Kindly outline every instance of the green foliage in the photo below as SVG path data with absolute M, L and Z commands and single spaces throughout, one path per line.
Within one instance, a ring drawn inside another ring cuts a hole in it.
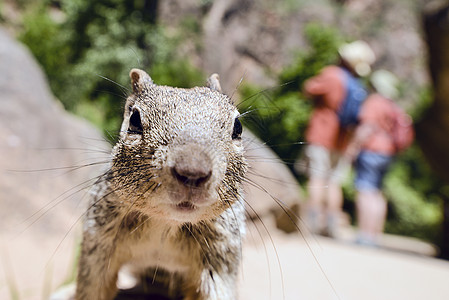
M 246 125 L 258 136 L 272 146 L 279 156 L 283 158 L 285 162 L 290 163 L 294 161 L 300 151 L 312 104 L 303 95 L 301 91 L 304 81 L 316 74 L 325 66 L 331 63 L 335 63 L 337 59 L 337 49 L 342 41 L 341 35 L 334 29 L 310 23 L 305 29 L 305 34 L 310 46 L 309 51 L 298 53 L 296 61 L 283 71 L 279 76 L 280 86 L 274 90 L 256 93 L 262 89 L 247 85 L 240 90 L 243 100 L 240 106 L 242 110 L 250 112 L 244 120 Z
M 3 22 L 4 20 L 4 14 L 3 16 L 4 12 L 4 7 L 3 7 L 4 5 L 3 0 L 0 0 L 0 22 Z
M 327 27 L 313 23 L 306 26 L 304 34 L 309 44 L 310 49 L 306 52 L 299 52 L 295 62 L 281 72 L 278 80 L 282 83 L 288 83 L 288 85 L 283 86 L 280 93 L 287 91 L 300 91 L 305 80 L 315 75 L 324 67 L 330 64 L 336 63 L 338 58 L 337 48 L 345 41 L 341 35 L 336 29 Z
M 415 145 L 399 156 L 391 168 L 385 179 L 384 192 L 390 203 L 389 217 L 386 226 L 386 231 L 392 233 L 413 236 L 423 239 L 435 242 L 439 237 L 440 233 L 440 226 L 443 217 L 442 212 L 442 205 L 443 201 L 439 192 L 441 185 L 434 177 L 429 167 L 425 162 L 423 155 L 418 147 Z
M 129 72 L 131 68 L 136 67 L 147 70 L 156 83 L 186 87 L 203 83 L 204 79 L 201 72 L 192 67 L 188 60 L 177 56 L 176 50 L 183 33 L 182 31 L 169 34 L 160 26 L 156 24 L 156 8 L 151 0 L 130 1 L 108 0 L 91 1 L 85 0 L 61 0 L 62 8 L 66 19 L 61 23 L 55 22 L 50 16 L 45 5 L 34 12 L 27 17 L 21 39 L 31 50 L 46 71 L 53 91 L 68 109 L 86 118 L 104 130 L 112 140 L 120 126 L 123 101 L 129 93 Z
M 422 87 L 418 92 L 418 97 L 419 101 L 416 106 L 415 106 L 411 112 L 409 112 L 415 123 L 419 123 L 421 120 L 425 115 L 428 109 L 431 107 L 434 97 L 432 88 L 429 86 L 425 86 L 427 87 Z
M 25 29 L 20 36 L 21 41 L 26 44 L 44 69 L 45 73 L 51 78 L 57 78 L 60 71 L 60 66 L 67 66 L 67 59 L 70 49 L 65 37 L 59 34 L 60 29 L 60 25 L 50 18 L 50 17 L 46 12 L 45 6 L 39 6 L 36 10 L 31 12 L 24 17 L 23 25 Z M 55 86 L 50 82 L 52 88 Z

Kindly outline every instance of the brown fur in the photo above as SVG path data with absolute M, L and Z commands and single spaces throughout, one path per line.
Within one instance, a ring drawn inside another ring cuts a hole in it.
M 144 71 L 133 69 L 130 74 L 133 92 L 127 99 L 119 142 L 114 147 L 109 171 L 95 185 L 84 224 L 82 248 L 77 283 L 76 300 L 98 299 L 102 300 L 113 299 L 117 292 L 116 282 L 119 269 L 127 264 L 138 277 L 153 268 L 152 274 L 157 277 L 159 269 L 165 271 L 160 273 L 174 294 L 181 293 L 185 299 L 236 299 L 236 280 L 241 257 L 241 239 L 244 232 L 244 212 L 241 183 L 247 167 L 240 138 L 241 126 L 237 119 L 238 113 L 228 97 L 221 93 L 217 75 L 210 76 L 207 87 L 184 89 L 156 85 Z

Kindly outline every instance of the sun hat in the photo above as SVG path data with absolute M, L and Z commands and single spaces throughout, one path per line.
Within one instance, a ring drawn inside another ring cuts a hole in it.
M 375 90 L 380 94 L 390 99 L 394 99 L 398 97 L 399 92 L 397 87 L 399 83 L 399 79 L 392 73 L 386 70 L 375 70 L 370 77 L 370 81 Z
M 344 44 L 338 49 L 338 53 L 343 60 L 348 63 L 351 68 L 360 76 L 367 76 L 371 71 L 371 66 L 375 61 L 375 55 L 373 51 L 369 45 L 366 42 L 359 40 L 353 42 Z

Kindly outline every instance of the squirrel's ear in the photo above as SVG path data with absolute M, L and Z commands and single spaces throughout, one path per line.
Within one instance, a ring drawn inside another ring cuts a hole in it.
M 220 84 L 219 79 L 219 75 L 216 73 L 215 73 L 211 75 L 210 76 L 207 81 L 207 86 L 211 89 L 219 92 L 222 93 L 221 85 Z
M 152 85 L 153 83 L 152 79 L 151 78 L 145 71 L 138 69 L 131 69 L 129 77 L 130 75 L 133 91 L 136 95 L 137 94 L 141 93 L 145 86 Z

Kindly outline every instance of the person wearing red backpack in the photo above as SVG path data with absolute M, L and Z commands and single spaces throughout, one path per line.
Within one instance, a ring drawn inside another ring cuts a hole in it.
M 313 101 L 314 109 L 311 115 L 305 137 L 307 144 L 304 153 L 304 157 L 295 164 L 295 169 L 300 172 L 306 171 L 309 178 L 307 186 L 308 194 L 306 222 L 312 232 L 334 237 L 342 209 L 343 199 L 341 184 L 350 168 L 350 163 L 343 159 L 343 151 L 349 140 L 346 128 L 342 128 L 339 113 L 348 96 L 352 96 L 365 98 L 364 89 L 358 78 L 370 74 L 370 66 L 375 60 L 375 54 L 366 42 L 356 41 L 341 46 L 339 50 L 340 64 L 325 67 L 319 74 L 307 80 L 304 85 L 303 89 L 306 96 Z
M 359 231 L 356 242 L 360 244 L 372 246 L 378 245 L 380 236 L 383 232 L 385 220 L 387 215 L 387 203 L 382 191 L 383 180 L 394 157 L 397 152 L 407 147 L 413 139 L 413 131 L 410 118 L 391 100 L 399 96 L 396 87 L 398 80 L 392 73 L 383 70 L 373 72 L 370 80 L 375 92 L 368 96 L 362 105 L 359 116 L 359 124 L 351 141 L 346 150 L 346 157 L 351 160 L 355 160 L 356 177 L 355 178 L 357 223 Z M 398 132 L 404 142 L 398 142 Z M 410 122 L 405 124 L 407 116 Z

